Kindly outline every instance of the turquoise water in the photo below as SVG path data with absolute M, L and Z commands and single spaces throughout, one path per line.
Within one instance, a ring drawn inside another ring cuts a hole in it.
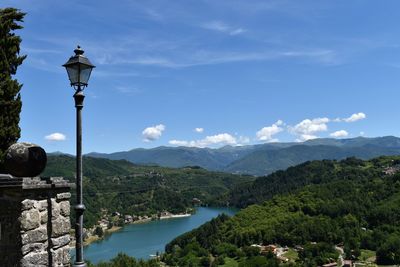
M 84 248 L 84 258 L 94 263 L 101 261 L 106 261 L 116 256 L 119 252 L 123 252 L 131 256 L 138 258 L 148 259 L 151 254 L 156 254 L 156 252 L 163 252 L 166 244 L 179 235 L 195 228 L 217 216 L 222 213 L 229 215 L 234 215 L 237 211 L 236 209 L 224 208 L 198 207 L 196 214 L 189 217 L 161 220 L 153 221 L 148 223 L 127 225 L 119 231 L 107 236 L 104 240 L 93 243 Z

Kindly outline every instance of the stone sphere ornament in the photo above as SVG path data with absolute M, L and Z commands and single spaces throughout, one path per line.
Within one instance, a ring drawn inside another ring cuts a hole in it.
M 39 175 L 43 171 L 46 166 L 47 160 L 47 156 L 45 150 L 39 146 L 35 144 L 22 142 L 23 143 L 16 143 L 12 145 L 7 149 L 5 159 L 5 167 L 7 172 L 14 176 L 19 177 L 34 177 Z

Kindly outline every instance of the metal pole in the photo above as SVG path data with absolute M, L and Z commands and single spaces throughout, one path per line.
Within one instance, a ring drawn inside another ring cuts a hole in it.
M 83 258 L 83 214 L 85 210 L 85 207 L 83 203 L 82 184 L 82 120 L 81 113 L 83 106 L 84 97 L 83 91 L 79 85 L 74 97 L 76 110 L 76 169 L 76 189 L 77 203 L 75 207 L 76 219 L 75 229 L 76 245 L 76 259 L 73 266 L 76 267 L 85 267 L 87 266 Z

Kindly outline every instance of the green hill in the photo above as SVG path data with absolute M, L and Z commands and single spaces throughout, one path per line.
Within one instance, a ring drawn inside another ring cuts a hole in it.
M 83 157 L 83 178 L 84 202 L 87 208 L 85 215 L 86 226 L 93 225 L 100 217 L 101 211 L 105 209 L 110 213 L 117 211 L 124 214 L 146 215 L 155 214 L 164 210 L 172 212 L 185 212 L 187 208 L 192 207 L 192 199 L 197 198 L 206 203 L 220 194 L 224 194 L 240 183 L 255 180 L 250 176 L 242 176 L 216 172 L 211 172 L 196 166 L 176 169 L 154 166 L 139 166 L 124 160 L 112 160 L 97 158 Z M 63 155 L 55 156 L 49 155 L 47 166 L 42 176 L 62 176 L 73 182 L 75 178 L 75 158 Z M 73 196 L 72 201 L 76 201 Z
M 318 266 L 338 258 L 338 253 L 333 246 L 340 244 L 344 245 L 345 258 L 357 258 L 360 254 L 360 249 L 376 250 L 378 264 L 400 264 L 400 176 L 399 169 L 400 157 L 383 157 L 367 161 L 350 158 L 339 162 L 326 160 L 309 162 L 258 179 L 249 187 L 255 204 L 247 207 L 231 218 L 225 216 L 221 216 L 200 227 L 177 238 L 166 246 L 167 255 L 163 259 L 170 265 L 189 266 L 188 264 L 195 266 L 211 255 L 213 260 L 233 259 L 244 266 L 278 266 L 272 255 L 262 256 L 249 245 L 254 244 L 275 244 L 292 247 L 299 246 L 303 247 L 298 252 L 299 260 L 290 266 Z M 247 190 L 235 193 L 237 198 L 246 198 Z

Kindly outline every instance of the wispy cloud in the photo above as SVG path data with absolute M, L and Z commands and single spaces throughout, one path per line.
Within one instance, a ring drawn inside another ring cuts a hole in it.
M 114 87 L 116 91 L 120 92 L 120 93 L 129 95 L 136 94 L 140 93 L 141 92 L 138 88 L 125 86 L 117 86 L 115 87 Z
M 24 53 L 31 54 L 62 54 L 62 51 L 54 49 L 47 49 L 39 48 L 35 48 L 24 46 L 22 46 L 21 49 L 21 53 L 24 54 Z
M 34 56 L 30 56 L 26 58 L 27 59 L 23 62 L 26 63 L 29 67 L 43 71 L 54 73 L 61 73 L 65 72 L 65 69 L 62 68 L 60 64 L 55 63 L 48 59 L 35 57 Z
M 283 59 L 288 60 L 304 61 L 311 64 L 332 65 L 342 64 L 342 59 L 339 52 L 331 48 L 317 47 L 311 47 L 282 42 L 283 43 L 266 46 L 264 40 L 256 39 L 250 41 L 251 45 L 244 48 L 225 46 L 216 46 L 212 40 L 201 38 L 197 33 L 190 36 L 180 36 L 173 38 L 163 35 L 150 35 L 145 32 L 137 30 L 123 36 L 112 36 L 102 40 L 87 40 L 81 44 L 87 55 L 95 65 L 107 66 L 109 71 L 96 70 L 93 75 L 104 76 L 142 76 L 142 73 L 135 71 L 130 72 L 125 70 L 121 73 L 114 70 L 115 66 L 134 65 L 148 67 L 173 68 L 183 68 L 206 65 L 210 65 L 256 61 L 267 61 Z M 48 46 L 55 47 L 53 52 L 64 51 L 72 51 L 79 40 L 65 40 L 65 36 L 54 36 L 52 37 L 37 37 L 36 43 L 44 43 Z M 233 36 L 247 32 L 246 28 L 239 26 L 233 26 L 221 21 L 211 21 L 200 25 L 201 28 L 218 32 Z M 39 52 L 41 49 L 29 46 L 30 50 Z M 159 12 L 150 8 L 150 13 Z
M 92 74 L 93 76 L 102 77 L 135 77 L 142 76 L 139 72 L 133 71 L 121 71 L 123 72 L 115 71 L 106 71 L 98 70 L 96 69 Z
M 206 29 L 223 33 L 227 34 L 232 35 L 232 36 L 241 34 L 247 31 L 244 28 L 240 27 L 234 27 L 227 24 L 223 22 L 219 21 L 210 21 L 200 26 L 205 29 Z
M 262 51 L 254 52 L 242 51 L 214 51 L 198 50 L 191 53 L 178 54 L 173 57 L 134 57 L 136 56 L 131 57 L 128 55 L 123 57 L 119 56 L 115 56 L 106 63 L 115 65 L 124 64 L 150 66 L 173 68 L 182 68 L 205 65 L 211 65 L 250 61 L 268 61 L 282 59 L 284 58 L 303 59 L 309 60 L 328 65 L 335 64 L 339 62 L 336 58 L 334 52 L 329 50 L 322 50 L 318 49 L 313 51 Z

